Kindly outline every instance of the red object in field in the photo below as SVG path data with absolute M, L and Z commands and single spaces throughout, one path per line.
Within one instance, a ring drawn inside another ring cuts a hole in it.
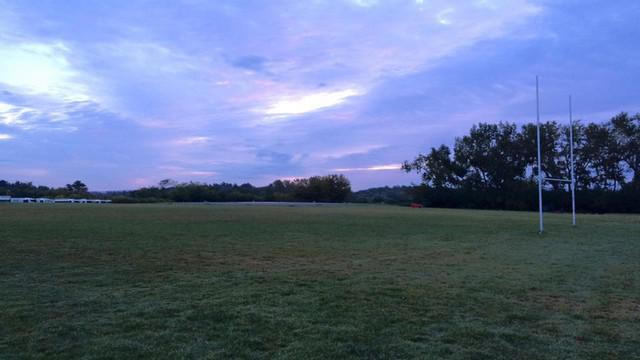
M 410 207 L 413 208 L 423 208 L 423 205 L 418 203 L 411 203 Z

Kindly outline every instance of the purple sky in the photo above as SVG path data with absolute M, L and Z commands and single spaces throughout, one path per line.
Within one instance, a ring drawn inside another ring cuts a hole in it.
M 567 95 L 572 93 L 577 116 L 587 121 L 603 121 L 620 111 L 640 112 L 640 2 L 635 0 L 597 1 L 585 0 L 551 1 L 518 0 L 430 1 L 335 0 L 331 1 L 134 1 L 52 1 L 0 0 L 0 178 L 58 186 L 80 178 L 93 190 L 128 189 L 155 184 L 163 178 L 203 182 L 249 182 L 262 186 L 276 179 L 335 173 L 348 175 L 355 189 L 418 182 L 418 177 L 398 171 L 399 163 L 442 143 L 450 144 L 474 123 L 506 121 L 521 123 L 535 120 L 534 75 L 541 75 L 543 120 L 566 121 Z

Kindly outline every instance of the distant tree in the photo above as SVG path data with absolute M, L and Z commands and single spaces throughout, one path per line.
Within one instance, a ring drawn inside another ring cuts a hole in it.
M 88 192 L 88 188 L 86 184 L 79 180 L 77 180 L 71 184 L 66 184 L 66 189 L 69 193 L 74 194 L 85 194 Z
M 296 188 L 294 182 L 287 180 L 282 180 L 278 179 L 273 182 L 267 186 L 264 190 L 265 195 L 265 199 L 269 201 L 294 201 Z
M 351 193 L 350 181 L 343 175 L 333 175 L 321 176 L 314 176 L 307 179 L 297 179 L 293 182 L 295 189 L 294 197 L 298 200 L 324 202 L 344 202 Z
M 167 178 L 168 179 L 164 179 L 159 182 L 158 185 L 161 189 L 166 189 L 175 187 L 178 183 L 177 181 Z
M 385 186 L 385 187 L 374 188 L 353 192 L 348 200 L 350 201 L 358 203 L 379 203 L 403 205 L 409 205 L 413 200 L 413 194 L 414 186 L 399 186 L 389 187 Z
M 326 190 L 328 194 L 327 198 L 328 198 L 330 202 L 344 202 L 351 193 L 351 185 L 349 180 L 343 175 L 332 174 L 324 177 L 324 181 L 326 185 Z

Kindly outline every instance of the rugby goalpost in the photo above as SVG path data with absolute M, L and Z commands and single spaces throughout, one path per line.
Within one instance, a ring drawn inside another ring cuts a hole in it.
M 544 230 L 543 201 L 542 195 L 544 182 L 555 182 L 568 183 L 570 184 L 572 203 L 572 226 L 576 226 L 575 199 L 575 180 L 574 165 L 575 167 L 573 148 L 574 144 L 573 137 L 572 97 L 569 94 L 569 124 L 570 170 L 570 179 L 552 178 L 544 177 L 541 164 L 541 149 L 540 126 L 540 111 L 539 88 L 539 80 L 537 75 L 536 77 L 536 117 L 537 121 L 536 126 L 537 148 L 537 166 L 538 172 L 537 176 L 538 184 L 539 221 L 539 233 L 542 234 Z

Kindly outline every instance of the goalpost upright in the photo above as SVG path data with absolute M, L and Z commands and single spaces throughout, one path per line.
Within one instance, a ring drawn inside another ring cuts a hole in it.
M 540 112 L 539 89 L 539 79 L 536 75 L 536 120 L 537 156 L 537 168 L 538 172 L 537 176 L 538 182 L 539 221 L 539 233 L 543 233 L 544 229 L 543 206 L 543 202 L 542 193 L 544 181 L 552 181 L 568 183 L 570 184 L 572 200 L 572 226 L 576 226 L 575 201 L 575 165 L 573 147 L 574 146 L 573 135 L 572 97 L 569 95 L 569 123 L 570 171 L 570 179 L 548 178 L 543 175 L 541 160 L 541 148 L 540 125 Z
M 538 189 L 539 211 L 539 232 L 542 233 L 544 229 L 543 219 L 542 190 L 543 181 L 541 167 L 541 150 L 540 127 L 540 117 L 539 94 L 539 83 L 538 76 L 536 76 L 536 108 L 537 126 L 536 130 L 537 138 L 537 159 L 538 181 Z
M 569 94 L 569 119 L 570 125 L 569 129 L 570 133 L 570 163 L 571 161 L 570 168 L 571 184 L 572 206 L 572 226 L 576 226 L 576 219 L 575 196 L 575 173 L 574 166 L 575 168 L 574 153 L 573 127 L 572 106 L 572 98 Z

